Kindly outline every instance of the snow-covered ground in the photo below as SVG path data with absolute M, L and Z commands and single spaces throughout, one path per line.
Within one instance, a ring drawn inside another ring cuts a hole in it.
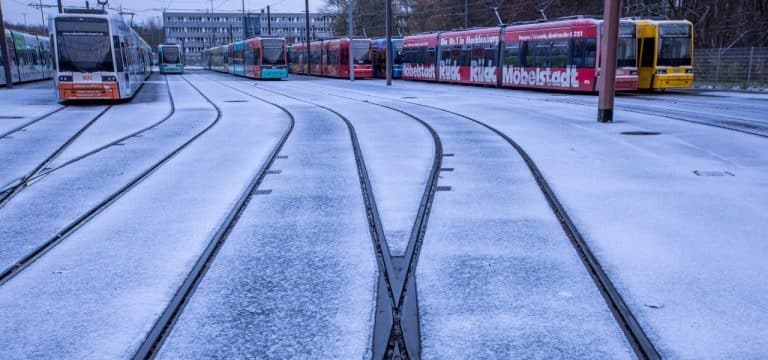
M 768 138 L 672 119 L 665 116 L 737 126 L 768 134 L 768 94 L 685 91 L 617 96 L 616 124 L 596 123 L 596 96 L 509 90 L 397 81 L 389 88 L 380 80 L 354 81 L 300 77 L 284 81 L 255 81 L 195 70 L 184 76 L 221 107 L 222 119 L 192 144 L 0 288 L 0 358 L 124 358 L 132 356 L 235 203 L 288 126 L 288 116 L 279 109 L 225 85 L 282 105 L 295 115 L 296 124 L 272 169 L 260 188 L 271 193 L 254 195 L 160 350 L 162 358 L 370 358 L 378 272 L 347 127 L 336 114 L 271 92 L 283 93 L 327 106 L 346 116 L 356 129 L 387 239 L 394 256 L 403 253 L 433 159 L 434 145 L 429 132 L 412 118 L 370 103 L 384 103 L 420 117 L 436 129 L 446 153 L 438 185 L 451 187 L 436 194 L 416 272 L 423 358 L 626 358 L 634 355 L 600 294 L 518 153 L 498 135 L 461 117 L 417 104 L 425 104 L 460 113 L 492 125 L 518 142 L 534 160 L 657 350 L 666 358 L 768 358 L 768 261 L 768 210 Z M 0 210 L 0 270 L 7 269 L 66 225 L 214 121 L 216 109 L 179 76 L 169 76 L 169 86 L 177 111 L 157 127 L 57 170 L 29 185 Z M 68 107 L 0 141 L 0 186 L 14 182 L 105 105 Z M 164 119 L 171 109 L 164 77 L 157 76 L 132 101 L 114 106 L 55 161 L 54 166 Z M 60 107 L 49 82 L 0 90 L 0 135 Z M 635 136 L 620 134 L 629 131 L 653 131 L 659 135 Z

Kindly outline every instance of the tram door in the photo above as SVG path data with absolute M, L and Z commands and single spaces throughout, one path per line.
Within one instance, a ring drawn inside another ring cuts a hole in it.
M 132 91 L 131 86 L 131 80 L 129 75 L 127 58 L 126 55 L 126 44 L 124 36 L 118 36 L 115 42 L 116 70 L 116 77 L 119 79 L 118 84 L 121 96 L 130 96 Z
M 657 36 L 656 32 L 657 28 L 652 25 L 638 24 L 637 33 L 637 37 L 638 45 L 637 49 L 638 53 L 637 59 L 638 63 L 638 89 L 652 89 L 653 81 L 656 69 L 656 40 Z

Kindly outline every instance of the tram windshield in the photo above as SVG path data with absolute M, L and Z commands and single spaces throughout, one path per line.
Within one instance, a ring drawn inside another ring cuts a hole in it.
M 404 56 L 404 52 L 402 42 L 399 42 L 394 44 L 394 49 L 395 55 L 393 58 L 393 64 L 400 65 L 398 64 L 403 64 L 405 55 Z
M 285 52 L 285 48 L 282 40 L 275 40 L 263 39 L 262 42 L 263 51 L 262 60 L 262 65 L 286 65 Z
M 370 48 L 371 46 L 369 41 L 361 40 L 353 40 L 352 43 L 353 59 L 356 64 L 371 64 Z
M 55 23 L 56 29 L 57 46 L 59 61 L 59 71 L 84 72 L 113 72 L 114 68 L 108 23 L 106 19 L 83 18 L 58 18 Z
M 174 47 L 168 46 L 170 47 L 163 47 L 162 52 L 162 60 L 164 64 L 178 64 L 180 59 L 179 52 L 179 48 L 174 46 Z
M 636 43 L 636 28 L 635 23 L 621 22 L 619 28 L 619 36 L 617 46 L 617 67 L 636 67 L 637 58 Z
M 660 42 L 657 66 L 687 66 L 692 65 L 691 32 L 691 28 L 689 24 L 680 23 L 678 24 L 659 24 L 659 32 Z

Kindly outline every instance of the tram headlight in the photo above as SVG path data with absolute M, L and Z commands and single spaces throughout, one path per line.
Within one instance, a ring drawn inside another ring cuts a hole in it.
M 102 76 L 101 80 L 103 81 L 101 82 L 116 82 L 117 80 L 118 79 L 114 76 L 108 75 L 106 76 Z
M 658 75 L 662 75 L 667 73 L 667 71 L 665 70 L 656 70 L 656 74 Z
M 68 75 L 60 75 L 58 78 L 59 81 L 62 82 L 71 82 L 73 81 L 73 77 Z

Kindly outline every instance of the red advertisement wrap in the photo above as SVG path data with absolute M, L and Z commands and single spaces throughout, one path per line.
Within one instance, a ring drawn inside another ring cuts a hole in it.
M 523 68 L 515 66 L 504 66 L 502 73 L 502 86 L 507 87 L 522 87 L 561 90 L 593 91 L 594 87 L 595 71 L 593 68 L 577 68 L 573 67 L 559 68 Z
M 553 40 L 577 38 L 597 38 L 598 20 L 590 19 L 582 19 L 580 20 L 565 21 L 549 23 L 534 24 L 510 27 L 505 29 L 504 36 L 505 42 L 544 40 Z
M 491 28 L 487 29 L 481 29 L 475 30 L 441 34 L 440 39 L 440 47 L 449 46 L 456 46 L 482 44 L 498 44 L 500 37 L 500 32 L 499 28 Z
M 354 73 L 356 78 L 372 78 L 373 76 L 373 69 L 372 65 L 355 65 L 354 68 L 355 73 Z M 348 76 L 348 72 L 345 74 Z
M 409 64 L 405 63 L 407 64 L 403 64 L 403 69 L 402 78 L 409 80 L 419 80 L 434 81 L 436 78 L 436 68 L 434 64 L 427 65 L 419 64 Z
M 433 34 L 429 34 L 410 36 L 405 37 L 403 41 L 403 48 L 416 47 L 437 47 L 437 42 L 438 34 L 437 33 Z
M 442 82 L 449 82 L 475 84 L 490 85 L 497 85 L 497 66 L 440 66 L 439 75 L 440 75 L 439 80 Z

